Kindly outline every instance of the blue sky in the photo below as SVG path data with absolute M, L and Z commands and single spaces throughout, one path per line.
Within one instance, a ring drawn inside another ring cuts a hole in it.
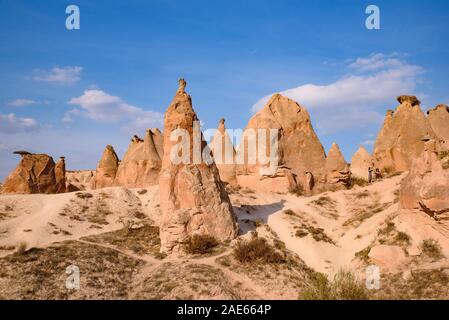
M 162 115 L 174 95 L 179 77 L 186 78 L 195 109 L 205 128 L 215 127 L 221 117 L 225 117 L 228 128 L 244 128 L 251 115 L 262 105 L 265 97 L 276 92 L 282 92 L 295 99 L 310 111 L 314 127 L 327 151 L 333 141 L 338 143 L 348 160 L 361 143 L 370 149 L 380 127 L 386 110 L 396 106 L 395 96 L 406 93 L 418 95 L 425 110 L 439 103 L 449 103 L 448 81 L 449 57 L 449 1 L 352 1 L 348 0 L 284 1 L 111 1 L 44 1 L 0 0 L 0 181 L 18 163 L 18 157 L 11 152 L 18 149 L 47 153 L 55 157 L 66 155 L 69 170 L 94 168 L 106 144 L 112 144 L 121 158 L 133 133 L 142 135 L 145 127 L 161 126 Z M 81 12 L 81 29 L 69 31 L 65 27 L 65 7 L 70 4 L 78 5 Z M 370 3 L 379 6 L 381 15 L 381 30 L 365 29 L 365 9 Z

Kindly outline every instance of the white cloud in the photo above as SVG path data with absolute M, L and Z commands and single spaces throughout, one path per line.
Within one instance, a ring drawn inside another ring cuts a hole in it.
M 337 131 L 351 125 L 362 125 L 368 123 L 378 123 L 383 118 L 384 110 L 395 101 L 395 97 L 402 94 L 414 94 L 417 82 L 417 78 L 423 71 L 422 67 L 409 64 L 395 56 L 388 56 L 381 54 L 373 54 L 365 58 L 359 58 L 354 61 L 349 61 L 347 67 L 348 73 L 336 81 L 325 85 L 307 84 L 285 90 L 280 93 L 296 101 L 307 108 L 317 113 L 318 118 L 313 120 L 317 122 L 319 128 L 326 128 L 328 132 Z M 252 108 L 252 112 L 256 112 L 264 106 L 271 95 L 261 98 Z M 339 119 L 340 122 L 330 121 L 331 118 Z
M 0 114 L 0 132 L 8 134 L 16 133 L 26 131 L 35 131 L 39 129 L 39 126 L 36 120 L 32 118 L 25 118 L 17 117 L 15 114 L 12 113 L 8 114 Z
M 366 140 L 362 142 L 362 145 L 369 146 L 373 146 L 375 142 L 374 140 Z
M 40 70 L 35 70 L 36 75 L 33 78 L 34 80 L 65 85 L 71 85 L 79 81 L 81 77 L 81 73 L 83 68 L 79 66 L 75 66 L 59 67 L 55 66 L 50 71 Z
M 69 122 L 73 121 L 73 117 L 78 116 L 85 117 L 97 121 L 109 123 L 119 123 L 124 124 L 124 128 L 136 131 L 145 129 L 151 127 L 158 127 L 162 125 L 163 119 L 163 115 L 158 112 L 146 110 L 129 104 L 122 100 L 120 97 L 111 95 L 101 90 L 87 90 L 79 97 L 73 98 L 68 102 L 79 107 L 68 111 L 63 119 L 63 122 Z
M 17 99 L 8 103 L 8 106 L 19 107 L 35 104 L 36 102 L 37 101 L 26 99 Z

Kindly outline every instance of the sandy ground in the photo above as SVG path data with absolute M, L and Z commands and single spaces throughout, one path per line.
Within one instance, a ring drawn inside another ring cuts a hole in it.
M 272 269 L 262 266 L 259 271 L 242 267 L 230 258 L 233 243 L 214 256 L 191 259 L 183 259 L 168 257 L 162 260 L 154 255 L 137 253 L 126 247 L 120 247 L 116 242 L 108 243 L 105 239 L 92 242 L 94 238 L 129 228 L 138 230 L 144 224 L 158 226 L 160 216 L 158 187 L 131 189 L 117 187 L 53 195 L 0 195 L 0 256 L 8 257 L 19 248 L 46 248 L 56 250 L 53 246 L 64 241 L 110 251 L 123 256 L 143 266 L 132 281 L 139 290 L 129 289 L 130 298 L 159 298 L 170 299 L 179 296 L 189 298 L 296 299 L 308 267 L 331 276 L 344 267 L 364 277 L 364 268 L 369 264 L 378 263 L 383 271 L 402 275 L 414 270 L 449 270 L 449 226 L 447 222 L 438 222 L 421 212 L 403 212 L 399 211 L 398 194 L 399 185 L 403 176 L 397 176 L 367 186 L 306 197 L 291 194 L 257 193 L 246 190 L 240 190 L 230 195 L 240 227 L 240 238 L 248 238 L 255 234 L 284 243 L 287 251 L 302 261 L 294 267 L 288 266 Z M 358 254 L 385 243 L 403 251 L 405 257 L 400 261 L 373 261 Z M 422 241 L 431 238 L 438 242 L 445 257 L 435 261 L 423 258 L 420 246 Z M 179 274 L 178 282 L 185 283 L 184 290 L 172 289 L 163 294 L 150 289 L 149 284 L 153 282 L 160 284 L 160 276 L 168 283 L 173 280 L 168 270 Z M 210 277 L 208 293 L 190 288 L 192 272 L 196 268 Z M 393 240 L 398 232 L 406 233 L 410 238 L 406 244 Z M 389 223 L 393 225 L 392 230 L 384 232 Z M 145 239 L 140 239 L 137 244 L 145 246 Z

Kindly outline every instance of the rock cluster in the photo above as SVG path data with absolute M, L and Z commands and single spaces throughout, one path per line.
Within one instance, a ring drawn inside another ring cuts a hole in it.
M 157 184 L 161 167 L 162 140 L 163 140 L 161 132 L 157 129 L 148 129 L 143 140 L 135 135 L 132 139 L 128 149 L 118 167 L 116 174 L 114 183 L 116 185 L 133 188 L 149 186 Z
M 56 166 L 51 156 L 44 154 L 34 154 L 24 151 L 18 151 L 14 153 L 21 155 L 22 159 L 17 166 L 6 179 L 3 185 L 2 192 L 5 193 L 31 194 L 40 193 L 52 194 L 66 191 L 65 184 L 65 162 L 63 157 Z
M 420 107 L 420 102 L 415 96 L 399 96 L 397 99 L 400 104 L 395 111 L 389 110 L 384 121 L 383 127 L 379 133 L 374 146 L 373 159 L 376 167 L 385 171 L 395 171 L 400 172 L 409 170 L 414 159 L 418 158 L 424 150 L 424 143 L 421 138 L 428 135 L 431 139 L 438 140 L 428 120 Z

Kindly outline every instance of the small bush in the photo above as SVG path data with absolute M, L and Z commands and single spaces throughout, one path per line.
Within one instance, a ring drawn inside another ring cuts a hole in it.
M 425 239 L 427 240 L 423 240 L 420 246 L 422 253 L 431 258 L 437 260 L 442 258 L 445 256 L 442 254 L 442 250 L 441 247 L 438 242 L 432 239 Z
M 283 213 L 287 215 L 294 216 L 296 216 L 296 214 L 293 210 L 289 209 L 286 210 L 285 209 Z
M 94 196 L 90 193 L 84 192 L 78 192 L 74 194 L 76 195 L 76 196 L 81 199 L 88 199 L 93 197 Z
M 364 198 L 369 197 L 370 194 L 368 190 L 364 190 L 364 191 L 358 193 L 354 196 L 358 199 L 360 199 Z
M 410 245 L 410 237 L 407 233 L 399 231 L 396 236 L 395 238 L 396 242 L 405 243 L 408 245 L 409 243 Z
M 305 195 L 304 194 L 304 189 L 302 185 L 297 184 L 297 185 L 289 190 L 289 193 L 299 196 Z
M 140 195 L 143 195 L 147 193 L 147 189 L 142 189 L 136 192 Z
M 191 254 L 206 254 L 212 252 L 213 248 L 215 248 L 219 244 L 217 240 L 213 237 L 209 235 L 193 235 L 189 240 L 188 244 L 186 248 L 186 251 Z
M 27 250 L 27 243 L 25 242 L 22 242 L 18 243 L 15 249 L 15 253 L 18 255 L 20 255 L 24 254 Z
M 285 261 L 284 257 L 271 246 L 267 243 L 266 239 L 262 238 L 254 238 L 250 240 L 238 242 L 235 248 L 234 247 L 233 255 L 236 260 L 242 263 L 252 263 L 257 262 L 275 264 L 284 263 Z
M 318 273 L 313 276 L 309 285 L 304 291 L 299 294 L 299 299 L 306 300 L 367 300 L 369 297 L 363 283 L 359 281 L 355 275 L 349 271 L 341 270 L 334 276 L 333 281 L 329 281 L 326 275 Z
M 335 203 L 335 201 L 331 198 L 328 196 L 320 196 L 318 199 L 311 201 L 311 203 L 317 206 L 332 205 L 336 204 Z

